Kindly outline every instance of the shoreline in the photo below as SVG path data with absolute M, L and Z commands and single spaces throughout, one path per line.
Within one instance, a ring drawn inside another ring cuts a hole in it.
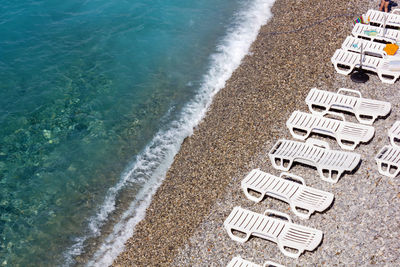
M 213 263 L 212 259 L 225 264 L 232 258 L 224 253 L 243 249 L 245 254 L 254 256 L 251 260 L 263 257 L 259 249 L 269 249 L 271 255 L 278 254 L 278 259 L 283 264 L 276 246 L 268 242 L 248 242 L 259 248 L 252 254 L 249 244 L 239 245 L 228 239 L 222 228 L 223 221 L 234 206 L 241 202 L 250 207 L 257 208 L 259 212 L 266 206 L 246 202 L 237 185 L 252 168 L 260 168 L 272 170 L 263 156 L 278 138 L 290 138 L 284 124 L 292 111 L 297 109 L 304 110 L 304 99 L 310 88 L 315 87 L 333 90 L 339 86 L 352 88 L 349 78 L 336 73 L 330 62 L 330 58 L 350 32 L 352 17 L 334 17 L 330 20 L 323 20 L 336 14 L 364 13 L 369 3 L 365 1 L 338 1 L 334 3 L 326 1 L 311 3 L 304 1 L 277 0 L 272 9 L 273 16 L 269 22 L 261 28 L 257 39 L 252 45 L 250 54 L 245 57 L 239 67 L 227 82 L 225 87 L 215 96 L 206 116 L 196 128 L 191 136 L 185 139 L 168 172 L 166 178 L 154 196 L 144 219 L 136 227 L 134 236 L 129 239 L 124 250 L 114 262 L 113 266 L 163 266 L 167 264 L 184 265 L 201 265 Z M 306 180 L 308 184 L 327 191 L 338 190 L 347 185 L 343 180 L 353 180 L 348 175 L 333 186 L 321 182 L 314 177 Z M 327 213 L 314 215 L 310 221 L 299 222 L 311 226 L 326 223 L 332 215 L 331 208 Z M 314 253 L 306 253 L 306 260 L 318 260 L 318 254 L 330 244 L 329 237 Z M 324 21 L 316 26 L 294 33 L 270 35 L 271 32 L 288 32 L 320 21 Z M 379 79 L 371 75 L 371 81 L 361 88 L 366 88 L 374 84 L 381 85 Z M 282 211 L 286 206 L 271 202 Z M 388 120 L 379 120 L 379 125 L 388 124 Z M 383 85 L 380 87 L 392 89 L 396 86 Z M 333 207 L 340 201 L 338 195 Z M 376 99 L 386 100 L 377 94 Z M 295 261 L 285 259 L 289 264 Z M 394 119 L 393 113 L 389 118 Z M 355 11 L 356 6 L 361 7 Z

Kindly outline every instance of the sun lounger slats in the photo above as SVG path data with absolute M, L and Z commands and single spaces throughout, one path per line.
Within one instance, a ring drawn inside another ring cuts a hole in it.
M 373 69 L 378 68 L 374 66 L 378 66 L 380 65 L 381 59 L 379 58 L 368 56 L 364 56 L 363 59 L 363 69 L 365 65 L 366 66 L 369 67 Z
M 361 53 L 361 45 L 362 47 L 362 51 L 372 56 L 377 56 L 381 58 L 382 58 L 388 54 L 382 49 L 384 49 L 386 45 L 381 43 L 369 41 L 367 40 L 356 38 L 352 36 L 348 36 L 345 40 L 342 45 L 342 49 L 348 51 L 354 52 L 357 53 Z
M 370 18 L 370 23 L 374 23 L 380 25 L 378 26 L 383 26 L 385 23 L 387 27 L 388 26 L 396 27 L 400 27 L 400 15 L 391 13 L 387 13 L 382 11 L 374 10 L 371 9 L 367 11 L 366 16 Z M 398 11 L 398 10 L 399 9 L 395 10 Z
M 354 69 L 360 67 L 360 60 L 361 54 L 341 49 L 337 49 L 331 59 L 331 61 L 335 68 L 338 73 L 346 75 L 350 74 Z M 363 55 L 363 69 L 370 70 L 376 72 L 379 67 L 383 64 L 383 60 L 381 58 L 369 56 L 367 55 Z
M 306 186 L 304 181 L 301 177 L 286 173 L 282 173 L 280 178 L 257 169 L 253 169 L 242 181 L 241 186 L 246 196 L 252 201 L 259 202 L 267 195 L 289 203 L 292 210 L 296 215 L 303 219 L 307 219 L 316 211 L 322 212 L 330 206 L 334 198 L 333 194 Z M 301 182 L 299 183 L 283 178 L 285 177 Z M 256 192 L 257 196 L 252 195 L 251 192 Z M 306 213 L 298 209 L 308 211 Z
M 400 121 L 396 121 L 390 129 L 389 128 L 388 134 L 390 141 L 392 145 L 392 146 L 400 148 L 399 144 L 397 143 L 400 139 Z
M 379 172 L 384 175 L 391 177 L 395 177 L 399 174 L 400 170 L 400 148 L 396 147 L 389 146 L 387 145 L 382 148 L 378 153 L 375 158 L 375 159 L 377 163 Z
M 299 225 L 292 223 L 290 217 L 283 213 L 275 211 L 268 210 L 263 214 L 261 214 L 244 209 L 240 207 L 235 207 L 225 221 L 224 226 L 231 238 L 236 241 L 243 243 L 247 241 L 252 235 L 275 242 L 276 242 L 279 248 L 284 255 L 295 258 L 298 258 L 305 250 L 312 251 L 321 243 L 323 235 L 322 231 Z M 297 250 L 296 254 L 284 248 L 289 248 Z M 244 237 L 234 234 L 237 232 L 241 233 Z M 276 216 L 287 219 L 286 220 L 278 218 Z
M 383 28 L 369 25 L 358 23 L 356 24 L 355 24 L 352 31 L 352 35 L 355 37 L 360 38 L 367 38 L 367 39 L 372 41 L 377 40 L 388 42 L 395 42 L 399 40 L 400 40 L 400 31 L 392 29 Z
M 315 114 L 321 114 L 332 109 L 353 113 L 359 122 L 371 125 L 375 121 L 377 117 L 382 117 L 387 115 L 391 109 L 391 103 L 377 100 L 362 98 L 361 93 L 357 91 L 343 88 L 339 89 L 336 93 L 317 89 L 318 88 L 312 88 L 307 96 L 305 101 L 308 106 L 310 111 Z M 349 92 L 358 94 L 358 97 L 342 94 L 345 92 Z M 319 111 L 313 107 L 318 107 L 323 109 L 323 111 Z
M 286 123 L 293 137 L 302 140 L 307 139 L 312 132 L 334 137 L 342 149 L 354 150 L 357 145 L 361 142 L 367 142 L 373 138 L 375 130 L 372 126 L 365 125 L 334 119 L 328 118 L 314 114 L 306 113 L 299 111 L 294 111 Z
M 236 257 L 235 257 L 228 263 L 227 267 L 261 267 L 261 265 L 256 264 L 249 261 L 245 260 L 238 256 Z
M 278 141 L 269 152 L 269 157 L 274 168 L 284 171 L 288 171 L 292 166 L 295 161 L 307 165 L 316 167 L 321 177 L 321 179 L 332 183 L 336 183 L 345 171 L 351 172 L 356 168 L 360 161 L 360 154 L 335 150 L 331 150 L 327 144 L 323 147 L 315 144 L 316 142 L 323 143 L 320 141 L 312 139 L 308 139 L 306 143 L 289 140 L 278 140 Z
M 227 267 L 261 267 L 261 265 L 256 264 L 252 262 L 243 259 L 239 256 L 235 256 L 228 264 Z M 284 267 L 286 266 L 270 261 L 266 261 L 262 267 L 267 267 L 271 266 L 276 267 Z

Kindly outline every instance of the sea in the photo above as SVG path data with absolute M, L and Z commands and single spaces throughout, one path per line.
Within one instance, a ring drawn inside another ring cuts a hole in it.
M 0 266 L 109 266 L 122 250 L 125 242 L 133 235 L 135 226 L 143 218 L 155 192 L 163 180 L 183 140 L 192 134 L 193 130 L 205 115 L 214 95 L 221 89 L 249 50 L 261 26 L 271 18 L 271 8 L 274 0 L 70 0 L 66 1 L 42 0 L 1 0 L 0 5 Z

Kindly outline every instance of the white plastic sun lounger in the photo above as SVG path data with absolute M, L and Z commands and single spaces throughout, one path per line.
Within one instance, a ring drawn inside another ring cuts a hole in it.
M 389 146 L 384 146 L 378 153 L 375 158 L 376 161 L 378 166 L 379 173 L 383 174 L 383 175 L 391 177 L 395 177 L 399 174 L 400 170 L 400 148 Z
M 400 148 L 400 144 L 399 146 L 398 143 L 395 143 L 400 140 L 400 121 L 396 121 L 390 129 L 389 128 L 388 134 L 391 144 L 395 147 Z
M 361 50 L 367 54 L 372 56 L 376 56 L 382 58 L 388 56 L 384 49 L 386 46 L 386 44 L 370 41 L 353 37 L 354 36 L 348 36 L 342 44 L 342 49 L 348 51 L 359 53 L 361 53 Z
M 390 29 L 379 27 L 358 23 L 353 27 L 352 34 L 354 37 L 366 39 L 372 41 L 376 40 L 388 42 L 392 43 L 400 40 L 400 31 L 392 29 Z
M 360 123 L 372 125 L 376 118 L 388 115 L 391 110 L 391 103 L 377 100 L 363 98 L 359 91 L 344 88 L 340 88 L 336 93 L 317 89 L 318 88 L 312 88 L 307 96 L 305 101 L 312 113 L 323 115 L 325 111 L 336 110 L 353 113 Z M 347 92 L 358 95 L 358 97 L 343 94 Z
M 290 169 L 294 162 L 298 162 L 307 165 L 316 167 L 320 175 L 322 180 L 327 181 L 332 183 L 336 183 L 345 171 L 350 172 L 356 168 L 360 162 L 360 155 L 356 153 L 333 150 L 330 149 L 328 143 L 311 138 L 304 143 L 290 140 L 278 140 L 269 153 L 269 157 L 274 168 L 284 171 L 288 171 Z
M 400 77 L 400 71 L 391 71 L 388 67 L 388 60 L 373 56 L 359 54 L 359 53 L 348 51 L 341 49 L 337 49 L 331 59 L 331 61 L 334 66 L 336 71 L 341 74 L 346 75 L 350 74 L 355 68 L 360 68 L 360 58 L 362 55 L 362 68 L 376 73 L 382 82 L 392 84 Z
M 285 267 L 284 265 L 278 264 L 274 262 L 270 261 L 265 262 L 262 266 L 249 261 L 243 259 L 239 256 L 235 256 L 228 264 L 227 267 L 270 267 L 268 266 L 277 267 Z
M 306 186 L 305 182 L 302 177 L 287 173 L 283 173 L 278 177 L 269 174 L 257 169 L 254 169 L 247 175 L 241 183 L 241 186 L 246 196 L 252 201 L 259 202 L 267 195 L 289 203 L 292 210 L 296 215 L 303 219 L 309 219 L 310 215 L 316 211 L 322 212 L 330 206 L 334 198 L 333 194 Z M 257 196 L 251 195 L 256 192 Z M 305 210 L 305 212 L 300 210 Z
M 335 138 L 342 149 L 354 150 L 357 145 L 361 142 L 367 142 L 371 140 L 374 135 L 375 131 L 374 127 L 357 123 L 347 122 L 342 114 L 333 113 L 334 115 L 340 117 L 342 120 L 328 118 L 318 115 L 298 111 L 294 111 L 286 123 L 289 130 L 293 137 L 302 140 L 304 140 L 308 138 L 312 132 L 327 136 L 331 136 Z M 330 114 L 330 112 L 326 112 L 325 114 Z
M 313 250 L 321 243 L 323 235 L 322 231 L 292 223 L 291 219 L 287 214 L 271 210 L 266 210 L 264 214 L 261 214 L 244 209 L 240 207 L 235 207 L 225 221 L 224 226 L 231 238 L 236 241 L 243 243 L 247 241 L 251 235 L 259 237 L 276 243 L 283 254 L 288 257 L 297 258 L 306 250 L 311 251 Z M 296 253 L 287 250 L 287 248 L 297 250 Z M 238 233 L 245 236 L 243 237 L 238 235 Z
M 378 68 L 383 64 L 383 60 L 380 58 L 366 55 L 362 55 L 358 53 L 341 49 L 337 49 L 331 59 L 331 61 L 335 68 L 337 72 L 341 74 L 346 75 L 350 74 L 354 69 L 360 67 L 360 57 L 362 56 L 363 59 L 362 64 L 363 69 L 372 71 L 376 73 Z
M 400 27 L 400 15 L 395 13 L 400 13 L 400 9 L 395 9 L 388 13 L 381 11 L 371 9 L 367 11 L 366 16 L 370 18 L 370 23 L 376 24 L 383 27 L 386 26 L 396 27 Z

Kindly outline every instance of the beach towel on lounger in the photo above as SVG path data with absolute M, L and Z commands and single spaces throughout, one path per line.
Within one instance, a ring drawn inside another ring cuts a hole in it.
M 394 61 L 389 61 L 385 67 L 390 71 L 400 71 L 400 61 L 398 60 Z
M 387 44 L 383 50 L 389 55 L 392 55 L 396 54 L 397 51 L 399 47 L 397 44 Z

